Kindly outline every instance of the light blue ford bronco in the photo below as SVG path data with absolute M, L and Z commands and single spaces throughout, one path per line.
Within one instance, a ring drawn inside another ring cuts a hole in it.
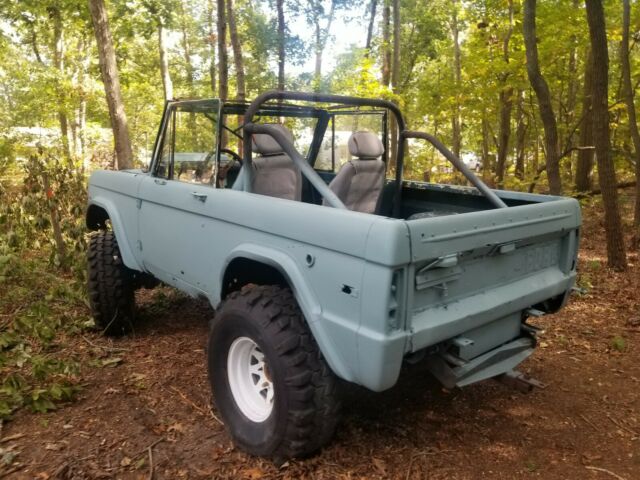
M 168 101 L 147 171 L 98 171 L 91 175 L 86 223 L 92 231 L 88 255 L 90 301 L 96 324 L 107 334 L 123 334 L 135 324 L 134 289 L 162 282 L 195 297 L 206 298 L 216 310 L 208 342 L 208 371 L 216 405 L 236 445 L 253 454 L 280 459 L 310 455 L 329 441 L 337 427 L 340 383 L 351 382 L 379 392 L 395 385 L 404 361 L 423 362 L 447 389 L 497 377 L 526 382 L 514 369 L 534 351 L 536 329 L 527 319 L 559 310 L 565 303 L 574 284 L 581 217 L 578 202 L 569 198 L 490 190 L 433 135 L 409 131 L 397 106 L 385 100 L 271 91 L 248 104 L 210 100 Z M 406 146 L 418 152 L 422 144 L 432 146 L 459 170 L 474 187 L 451 186 L 402 181 Z

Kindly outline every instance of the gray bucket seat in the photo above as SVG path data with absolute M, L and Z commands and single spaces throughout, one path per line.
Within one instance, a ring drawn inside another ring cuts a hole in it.
M 301 201 L 302 179 L 301 172 L 289 156 L 285 154 L 282 148 L 269 134 L 253 134 L 252 139 L 252 150 L 259 155 L 252 160 L 254 172 L 251 192 L 279 198 Z M 293 135 L 287 128 L 279 124 L 272 124 L 281 131 L 293 142 Z
M 374 213 L 382 190 L 385 174 L 385 164 L 380 158 L 384 153 L 384 147 L 379 137 L 373 133 L 361 131 L 353 133 L 348 141 L 348 148 L 351 155 L 356 158 L 349 161 L 343 165 L 337 175 L 328 186 L 342 201 L 348 209 L 365 213 Z M 326 205 L 326 201 L 322 202 Z

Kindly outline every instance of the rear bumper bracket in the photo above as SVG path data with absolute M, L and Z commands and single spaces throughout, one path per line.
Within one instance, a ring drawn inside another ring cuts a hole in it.
M 487 379 L 513 372 L 514 368 L 534 352 L 535 340 L 529 336 L 522 336 L 468 361 L 463 361 L 457 357 L 454 363 L 448 354 L 437 354 L 430 356 L 427 360 L 427 365 L 432 374 L 447 388 L 462 387 Z

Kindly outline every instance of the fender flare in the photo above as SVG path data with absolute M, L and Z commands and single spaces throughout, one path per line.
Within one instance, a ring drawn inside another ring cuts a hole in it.
M 249 243 L 243 243 L 234 248 L 227 257 L 220 274 L 219 285 L 223 284 L 224 275 L 230 263 L 236 258 L 244 258 L 265 264 L 274 268 L 280 272 L 288 283 L 314 337 L 325 359 L 334 373 L 339 377 L 347 381 L 355 381 L 356 375 L 352 368 L 344 361 L 340 352 L 335 346 L 322 320 L 323 318 L 322 306 L 315 293 L 309 286 L 296 261 L 284 252 L 280 250 Z
M 109 199 L 99 196 L 91 198 L 88 205 L 87 214 L 92 206 L 96 206 L 105 210 L 111 222 L 112 228 L 117 240 L 123 262 L 128 268 L 139 271 L 143 271 L 142 267 L 136 258 L 134 254 L 127 236 L 124 230 L 123 223 L 117 209 Z

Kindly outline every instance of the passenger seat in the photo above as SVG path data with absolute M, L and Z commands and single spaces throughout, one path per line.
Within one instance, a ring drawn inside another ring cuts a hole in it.
M 252 139 L 252 150 L 259 155 L 252 160 L 254 172 L 251 192 L 279 198 L 300 201 L 302 189 L 302 176 L 300 171 L 289 156 L 285 154 L 281 146 L 269 134 L 253 134 Z M 282 131 L 293 143 L 293 135 L 287 128 L 279 124 L 270 124 Z
M 379 137 L 373 133 L 361 131 L 353 133 L 348 141 L 348 148 L 351 155 L 356 158 L 349 161 L 343 165 L 338 173 L 328 186 L 336 194 L 349 210 L 365 213 L 375 213 L 377 205 L 383 186 L 385 175 L 385 164 L 380 158 L 384 153 L 384 147 Z M 327 205 L 326 199 L 322 204 Z

